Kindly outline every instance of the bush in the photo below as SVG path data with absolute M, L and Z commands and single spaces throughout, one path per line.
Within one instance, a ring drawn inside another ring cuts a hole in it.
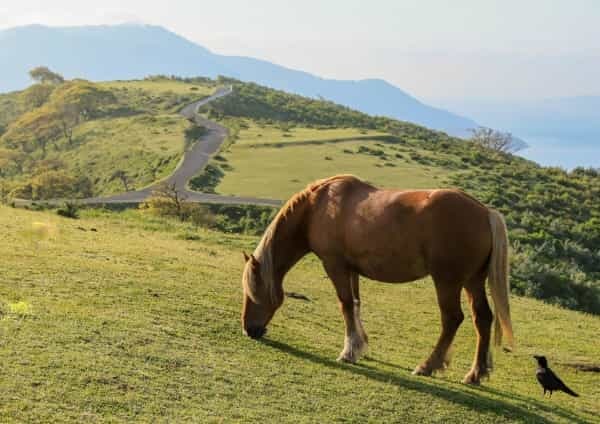
M 86 177 L 77 177 L 60 170 L 52 170 L 48 171 L 44 171 L 32 177 L 26 182 L 18 186 L 11 191 L 9 197 L 26 199 L 31 200 L 43 200 L 88 197 L 92 195 L 92 182 Z
M 596 201 L 600 196 L 600 179 L 595 172 L 577 169 L 568 174 L 563 169 L 543 168 L 511 156 L 489 153 L 482 148 L 472 152 L 466 151 L 460 155 L 468 158 L 467 163 L 476 162 L 487 166 L 475 167 L 450 177 L 451 184 L 467 190 L 485 203 L 500 210 L 505 216 L 513 249 L 511 276 L 513 291 L 519 294 L 534 297 L 569 308 L 600 314 L 600 202 Z
M 78 219 L 79 217 L 79 207 L 77 204 L 70 202 L 65 202 L 65 204 L 60 208 L 56 211 L 58 215 L 68 218 L 74 219 Z
M 157 188 L 147 200 L 140 204 L 139 208 L 148 213 L 158 216 L 176 218 L 183 222 L 187 221 L 196 226 L 209 227 L 213 227 L 215 223 L 215 218 L 208 208 L 203 205 L 196 203 L 187 202 L 184 196 L 172 185 L 163 184 Z
M 185 129 L 184 135 L 185 141 L 185 150 L 187 150 L 199 139 L 207 133 L 206 128 L 197 125 L 193 125 Z
M 214 189 L 219 183 L 222 177 L 225 175 L 222 169 L 217 165 L 209 163 L 205 168 L 200 175 L 196 176 L 189 181 L 189 185 L 192 190 L 208 193 L 215 193 Z
M 210 205 L 209 208 L 215 217 L 215 228 L 220 231 L 232 233 L 238 233 L 254 235 L 259 235 L 263 233 L 274 218 L 277 212 L 276 208 L 266 206 L 246 205 L 220 205 Z

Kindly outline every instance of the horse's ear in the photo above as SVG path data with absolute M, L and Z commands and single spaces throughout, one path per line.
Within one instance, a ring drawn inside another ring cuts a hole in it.
M 250 258 L 244 250 L 243 253 L 244 261 L 247 262 L 251 259 Z

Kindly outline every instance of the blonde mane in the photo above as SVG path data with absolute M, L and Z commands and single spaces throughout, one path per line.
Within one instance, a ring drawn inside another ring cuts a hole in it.
M 354 175 L 338 175 L 324 179 L 318 180 L 310 184 L 303 190 L 295 194 L 284 204 L 266 230 L 253 255 L 260 265 L 260 272 L 262 281 L 271 297 L 271 301 L 275 302 L 277 294 L 275 289 L 273 255 L 273 240 L 279 226 L 299 204 L 303 203 L 310 195 L 315 193 L 332 183 L 344 179 L 357 179 Z M 247 291 L 253 301 L 257 301 L 255 293 L 252 289 L 253 285 L 244 279 L 249 287 Z

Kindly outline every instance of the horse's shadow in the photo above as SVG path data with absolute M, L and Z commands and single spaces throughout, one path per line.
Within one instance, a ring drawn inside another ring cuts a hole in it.
M 518 421 L 549 424 L 553 422 L 552 415 L 576 423 L 584 424 L 590 422 L 585 419 L 556 405 L 548 406 L 535 399 L 482 386 L 475 389 L 478 393 L 471 390 L 467 391 L 442 386 L 422 377 L 410 377 L 379 369 L 363 363 L 352 365 L 340 363 L 331 359 L 298 349 L 285 343 L 270 339 L 263 339 L 263 343 L 271 347 L 305 360 L 329 367 L 360 375 L 381 382 L 398 386 L 406 389 L 424 392 L 448 401 L 462 405 L 474 411 L 485 413 L 491 413 L 501 418 Z M 409 372 L 410 369 L 368 357 L 368 360 Z M 495 398 L 487 397 L 484 393 L 511 399 L 527 406 L 522 406 Z M 546 413 L 550 418 L 537 414 L 536 410 Z

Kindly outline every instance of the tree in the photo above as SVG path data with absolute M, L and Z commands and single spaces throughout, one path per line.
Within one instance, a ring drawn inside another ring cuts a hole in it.
M 0 179 L 0 202 L 4 203 L 5 202 L 6 202 L 9 196 L 9 194 L 11 190 L 11 186 L 9 185 L 8 181 L 4 179 Z
M 487 127 L 478 127 L 478 128 L 470 130 L 472 134 L 471 140 L 482 147 L 503 153 L 511 153 L 517 151 L 519 147 L 511 133 L 498 131 Z
M 38 149 L 42 149 L 42 157 L 46 157 L 47 144 L 57 138 L 61 134 L 61 129 L 57 122 L 56 115 L 52 108 L 47 104 L 39 108 L 33 110 L 24 114 L 10 125 L 6 133 L 2 135 L 1 139 L 8 147 L 18 148 L 24 152 L 30 153 Z
M 179 191 L 174 184 L 162 183 L 152 192 L 152 196 L 146 201 L 146 206 L 150 209 L 156 211 L 157 214 L 167 216 L 176 216 L 182 221 L 184 221 L 186 217 L 184 204 L 187 198 L 187 196 Z
M 32 177 L 24 183 L 14 189 L 9 195 L 9 197 L 36 200 L 43 200 L 80 197 L 89 197 L 91 194 L 91 181 L 86 177 L 76 176 L 61 170 L 48 170 L 40 173 Z
M 79 108 L 77 104 L 69 103 L 65 103 L 58 105 L 56 117 L 59 121 L 62 132 L 64 136 L 67 140 L 68 145 L 71 146 L 73 142 L 73 131 L 75 127 L 79 124 L 80 120 L 81 113 Z
M 112 181 L 116 179 L 119 179 L 123 185 L 125 191 L 129 191 L 129 184 L 131 181 L 130 177 L 128 176 L 126 171 L 119 169 L 118 168 L 111 176 L 110 180 Z
M 96 84 L 83 80 L 73 80 L 62 85 L 53 92 L 50 101 L 58 112 L 76 115 L 82 120 L 86 120 L 94 116 L 101 107 L 115 102 L 116 98 L 112 92 L 101 87 Z
M 40 174 L 49 171 L 57 171 L 66 168 L 66 164 L 62 160 L 58 159 L 44 159 L 35 162 L 32 167 L 35 174 Z
M 44 66 L 38 66 L 29 71 L 30 77 L 35 81 L 41 83 L 60 84 L 65 81 L 63 77 L 59 74 L 52 71 L 48 68 Z
M 125 191 L 129 191 L 129 183 L 131 183 L 131 179 L 128 174 L 127 176 L 127 171 L 125 171 L 121 169 L 117 169 L 110 177 L 110 180 L 113 181 L 118 179 L 123 185 L 123 189 L 124 187 Z
M 152 181 L 156 181 L 158 173 L 161 167 L 161 160 L 155 160 L 150 152 L 143 151 L 140 152 L 146 167 L 146 168 L 152 177 Z
M 51 94 L 55 87 L 49 84 L 43 84 L 39 83 L 31 86 L 26 90 L 22 94 L 23 100 L 28 109 L 33 109 L 42 106 L 49 98 Z
M 53 89 L 48 100 L 38 107 L 23 114 L 9 126 L 1 138 L 8 146 L 17 147 L 26 152 L 31 152 L 36 149 L 41 149 L 45 158 L 46 148 L 49 142 L 56 141 L 63 135 L 69 144 L 72 144 L 73 130 L 80 122 L 96 115 L 101 107 L 116 100 L 114 95 L 109 91 L 87 81 L 81 80 L 75 80 L 64 83 Z M 42 97 L 30 101 L 39 103 Z
M 75 80 L 66 83 L 56 90 L 51 97 L 50 102 L 52 107 L 55 111 L 55 116 L 59 123 L 62 133 L 67 140 L 68 144 L 71 145 L 73 140 L 73 130 L 81 122 L 93 117 L 101 107 L 116 101 L 113 93 L 87 81 L 81 80 Z
M 22 152 L 15 150 L 10 149 L 0 148 L 0 177 L 6 177 L 14 173 L 22 173 L 23 169 L 23 161 L 25 160 L 25 156 Z
M 146 210 L 151 213 L 160 216 L 175 217 L 182 222 L 188 220 L 196 226 L 201 226 L 212 227 L 215 223 L 214 215 L 204 206 L 196 203 L 187 202 L 187 196 L 179 191 L 174 184 L 163 183 L 156 188 L 148 199 L 140 205 L 140 208 Z

